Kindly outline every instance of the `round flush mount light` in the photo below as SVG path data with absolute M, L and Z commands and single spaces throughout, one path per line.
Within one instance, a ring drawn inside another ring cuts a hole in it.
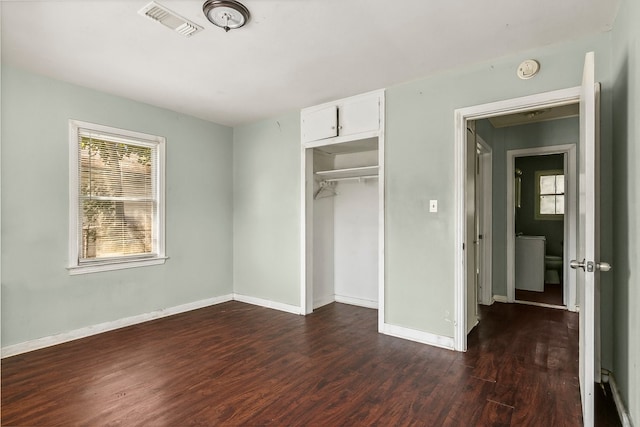
M 207 0 L 203 6 L 203 12 L 209 21 L 215 25 L 222 28 L 227 32 L 232 29 L 236 29 L 242 27 L 249 21 L 250 15 L 249 10 L 242 4 L 234 0 Z

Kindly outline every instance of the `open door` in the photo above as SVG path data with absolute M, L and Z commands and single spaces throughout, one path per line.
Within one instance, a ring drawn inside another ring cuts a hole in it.
M 468 135 L 466 142 L 466 192 L 465 196 L 466 216 L 466 258 L 465 262 L 466 270 L 466 283 L 467 289 L 466 308 L 467 312 L 466 317 L 466 335 L 478 324 L 477 281 L 478 277 L 477 270 L 477 254 L 478 250 L 477 225 L 476 188 L 477 155 L 475 127 L 475 123 L 469 123 Z
M 597 365 L 596 360 L 596 339 L 599 328 L 597 323 L 599 271 L 607 271 L 611 268 L 609 264 L 599 261 L 599 220 L 598 215 L 599 199 L 598 195 L 599 185 L 598 102 L 599 86 L 595 84 L 594 61 L 594 52 L 586 54 L 581 91 L 580 104 L 579 191 L 579 214 L 577 240 L 577 259 L 570 262 L 571 268 L 575 269 L 580 310 L 580 320 L 579 343 L 580 347 L 579 374 L 584 426 L 594 426 L 594 382 L 600 378 L 596 374 Z

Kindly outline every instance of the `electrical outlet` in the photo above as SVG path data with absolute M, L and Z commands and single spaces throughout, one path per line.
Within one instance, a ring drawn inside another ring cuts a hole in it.
M 434 213 L 438 211 L 438 201 L 436 200 L 430 200 L 429 205 L 429 211 L 432 213 Z

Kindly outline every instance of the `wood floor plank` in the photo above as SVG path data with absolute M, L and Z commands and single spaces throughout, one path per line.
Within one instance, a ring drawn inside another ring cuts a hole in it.
M 496 304 L 481 309 L 482 320 L 469 337 L 469 352 L 459 353 L 377 334 L 377 311 L 340 304 L 330 304 L 305 317 L 234 302 L 230 302 L 110 332 L 2 360 L 2 425 L 36 425 L 59 426 L 79 425 L 158 426 L 193 425 L 395 425 L 485 425 L 489 426 L 528 425 L 580 425 L 580 399 L 577 385 L 577 315 L 535 307 Z
M 475 425 L 479 427 L 489 426 L 498 427 L 507 427 L 512 425 L 511 420 L 513 411 L 513 407 L 512 407 L 488 400 L 485 405 L 480 416 L 477 420 Z

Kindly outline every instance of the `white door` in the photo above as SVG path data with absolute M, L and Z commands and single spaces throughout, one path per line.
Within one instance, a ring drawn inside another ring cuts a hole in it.
M 484 212 L 483 195 L 484 184 L 483 179 L 484 175 L 481 158 L 482 154 L 478 146 L 476 149 L 476 168 L 475 191 L 475 233 L 474 237 L 475 251 L 476 287 L 475 316 L 478 317 L 478 306 L 482 301 L 482 294 L 484 285 L 483 281 L 484 275 L 484 253 L 483 238 Z
M 598 186 L 599 180 L 599 152 L 597 131 L 598 127 L 598 116 L 597 105 L 598 87 L 595 82 L 594 67 L 594 53 L 586 54 L 580 100 L 579 197 L 579 210 L 577 252 L 577 260 L 572 260 L 570 266 L 575 269 L 579 297 L 580 315 L 580 349 L 579 374 L 584 426 L 594 426 L 594 383 L 596 379 L 595 371 L 600 367 L 596 365 L 596 335 L 598 328 L 596 321 L 596 314 L 598 310 L 597 292 L 599 283 L 599 270 L 608 271 L 611 267 L 606 263 L 600 263 L 599 258 Z
M 489 148 L 480 136 L 476 135 L 477 148 L 476 203 L 476 237 L 477 243 L 476 248 L 477 284 L 477 303 L 489 306 L 492 302 L 491 275 L 491 239 L 490 237 L 492 224 L 491 221 L 491 187 L 492 183 L 491 176 L 492 171 L 491 166 L 491 152 Z
M 466 271 L 467 297 L 466 302 L 467 318 L 466 331 L 467 335 L 478 323 L 477 310 L 477 269 L 476 265 L 477 239 L 477 232 L 476 227 L 477 221 L 476 198 L 476 186 L 477 154 L 475 132 L 469 132 L 466 143 L 466 157 L 467 161 L 466 170 L 466 198 L 465 202 L 466 210 Z

